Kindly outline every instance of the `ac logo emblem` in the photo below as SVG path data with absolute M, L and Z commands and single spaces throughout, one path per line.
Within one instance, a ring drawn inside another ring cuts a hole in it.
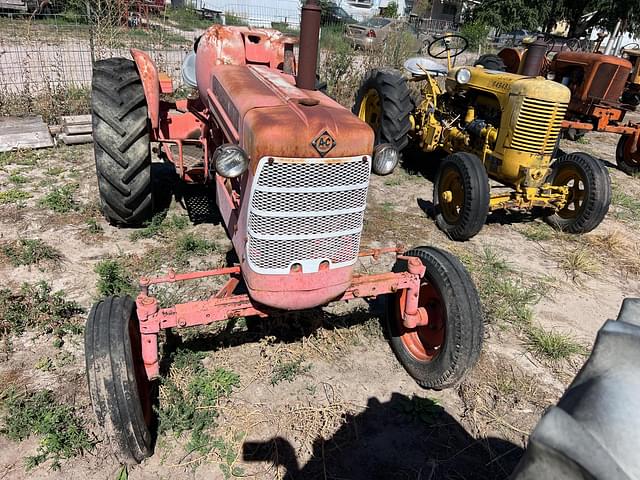
M 330 151 L 335 147 L 336 143 L 333 137 L 326 130 L 315 138 L 311 143 L 318 153 L 323 157 Z

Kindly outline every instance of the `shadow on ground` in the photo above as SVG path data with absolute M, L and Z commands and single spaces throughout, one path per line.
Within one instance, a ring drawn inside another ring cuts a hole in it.
M 314 441 L 311 460 L 300 466 L 293 444 L 281 437 L 276 437 L 264 442 L 244 442 L 243 447 L 243 461 L 248 462 L 265 462 L 283 467 L 287 471 L 284 478 L 292 480 L 317 479 L 383 480 L 410 479 L 503 479 L 509 476 L 523 453 L 521 448 L 507 441 L 495 438 L 475 439 L 450 415 L 433 401 L 425 398 L 413 399 L 399 393 L 394 393 L 390 401 L 382 403 L 374 398 L 369 399 L 366 410 L 355 416 L 345 418 L 345 422 L 332 438 L 326 439 L 319 437 Z

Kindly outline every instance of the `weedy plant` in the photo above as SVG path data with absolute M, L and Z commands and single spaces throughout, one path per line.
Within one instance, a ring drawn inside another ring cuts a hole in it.
M 6 190 L 0 191 L 0 204 L 6 204 L 17 203 L 28 199 L 32 197 L 31 193 L 18 189 L 20 188 L 11 188 Z
M 586 355 L 586 349 L 568 335 L 552 331 L 547 331 L 540 327 L 531 327 L 528 332 L 528 339 L 527 346 L 533 352 L 543 357 L 553 361 L 557 361 L 571 357 L 575 355 Z
M 45 207 L 57 213 L 66 213 L 78 209 L 78 204 L 73 197 L 75 192 L 79 186 L 78 184 L 70 184 L 54 188 L 44 197 L 37 203 L 41 206 Z
M 271 385 L 276 385 L 283 381 L 292 382 L 297 377 L 310 371 L 311 365 L 302 363 L 304 361 L 300 358 L 292 361 L 278 361 L 274 367 L 271 379 Z
M 66 300 L 64 291 L 53 292 L 50 285 L 43 281 L 35 284 L 24 283 L 18 293 L 7 289 L 0 290 L 0 335 L 5 336 L 10 334 L 19 335 L 25 332 L 26 328 L 35 328 L 43 332 L 52 333 L 61 336 L 67 333 L 78 333 L 82 331 L 82 325 L 78 318 L 79 314 L 84 313 L 84 309 L 76 302 Z
M 230 395 L 235 387 L 239 386 L 240 380 L 237 374 L 222 368 L 211 370 L 205 368 L 202 361 L 205 356 L 201 353 L 184 350 L 179 350 L 173 354 L 169 376 L 163 380 L 160 389 L 160 407 L 158 411 L 160 433 L 171 432 L 177 436 L 190 431 L 190 436 L 186 448 L 189 453 L 196 452 L 203 456 L 207 455 L 219 445 L 219 441 L 210 435 L 215 427 L 219 402 Z
M 59 403 L 54 398 L 51 391 L 45 390 L 37 392 L 19 393 L 14 389 L 4 392 L 2 401 L 4 426 L 1 432 L 8 438 L 15 441 L 20 441 L 34 435 L 39 437 L 39 445 L 36 454 L 25 458 L 26 469 L 30 469 L 51 459 L 51 468 L 56 470 L 60 469 L 62 460 L 71 458 L 82 454 L 93 449 L 95 442 L 88 434 L 80 417 L 76 412 L 73 407 Z
M 26 265 L 39 265 L 43 263 L 48 263 L 54 266 L 58 266 L 63 257 L 58 250 L 39 239 L 20 239 L 16 241 L 7 243 L 0 246 L 0 252 L 7 257 L 10 263 L 15 267 Z
M 163 236 L 183 230 L 188 226 L 189 222 L 188 217 L 174 214 L 167 216 L 165 212 L 161 212 L 154 215 L 150 222 L 149 222 L 142 228 L 132 233 L 130 237 L 133 241 L 141 239 L 151 238 L 157 236 Z
M 94 270 L 98 275 L 97 289 L 100 296 L 121 295 L 130 295 L 135 297 L 137 294 L 137 290 L 134 285 L 133 279 L 126 266 L 118 259 L 105 259 L 98 263 Z

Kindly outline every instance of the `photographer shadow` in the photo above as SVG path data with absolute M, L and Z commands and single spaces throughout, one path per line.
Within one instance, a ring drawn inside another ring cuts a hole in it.
M 510 475 L 523 453 L 522 448 L 502 439 L 492 438 L 473 438 L 462 425 L 433 400 L 416 397 L 410 398 L 399 393 L 393 393 L 390 401 L 381 403 L 375 398 L 369 398 L 366 410 L 356 416 L 347 416 L 339 430 L 329 440 L 318 436 L 313 442 L 311 458 L 301 466 L 294 447 L 286 438 L 275 437 L 263 442 L 244 442 L 243 447 L 243 461 L 248 462 L 268 462 L 285 470 L 284 478 L 289 480 L 318 479 L 382 480 L 405 479 L 505 479 Z

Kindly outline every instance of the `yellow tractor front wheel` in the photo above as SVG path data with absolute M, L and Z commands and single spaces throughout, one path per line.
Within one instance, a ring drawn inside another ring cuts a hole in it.
M 589 232 L 600 224 L 608 211 L 611 200 L 611 183 L 608 171 L 598 160 L 585 153 L 579 152 L 565 155 L 557 159 L 552 165 L 552 171 L 548 179 L 549 183 L 555 186 L 567 186 L 569 191 L 564 206 L 545 218 L 549 224 L 563 231 L 577 234 Z
M 433 203 L 435 208 L 435 217 L 438 227 L 454 240 L 463 241 L 475 236 L 482 228 L 488 215 L 490 195 L 488 178 L 485 167 L 477 156 L 464 152 L 458 152 L 446 157 L 441 164 L 434 185 Z

